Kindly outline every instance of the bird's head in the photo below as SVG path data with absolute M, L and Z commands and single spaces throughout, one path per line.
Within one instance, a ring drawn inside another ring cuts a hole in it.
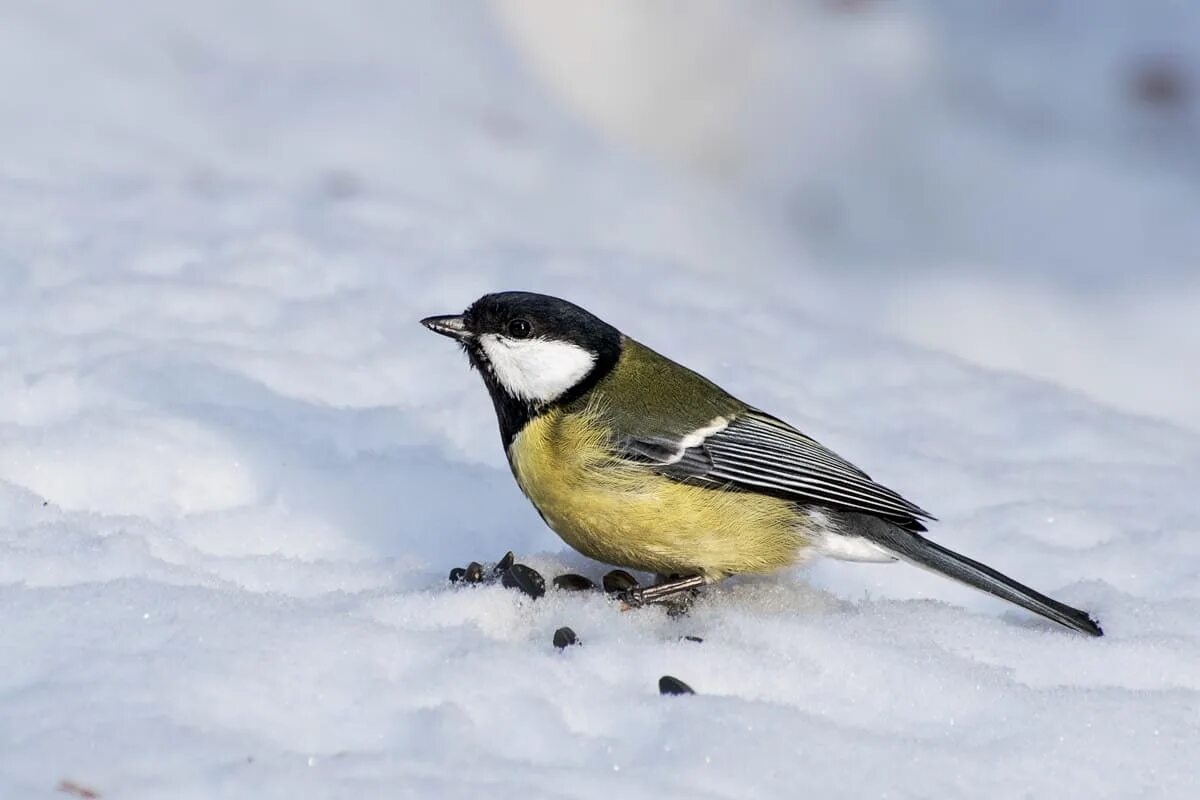
M 465 350 L 473 367 L 479 370 L 499 410 L 501 402 L 523 405 L 533 410 L 578 396 L 613 367 L 621 353 L 621 335 L 619 331 L 580 307 L 561 299 L 545 295 L 516 291 L 484 295 L 462 314 L 429 317 L 420 321 L 430 330 L 457 340 Z

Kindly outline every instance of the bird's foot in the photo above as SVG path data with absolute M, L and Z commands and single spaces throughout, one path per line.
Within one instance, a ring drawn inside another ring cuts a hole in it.
M 702 576 L 673 576 L 665 579 L 660 576 L 660 581 L 650 586 L 643 587 L 635 585 L 621 589 L 617 595 L 627 609 L 639 608 L 649 604 L 662 604 L 668 606 L 668 612 L 672 617 L 686 613 L 705 580 Z

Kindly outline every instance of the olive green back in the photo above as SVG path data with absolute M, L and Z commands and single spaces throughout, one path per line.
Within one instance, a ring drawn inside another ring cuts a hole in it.
M 674 362 L 628 337 L 624 337 L 622 353 L 617 365 L 600 381 L 589 395 L 576 401 L 568 410 L 577 411 L 590 404 L 602 411 L 614 433 L 641 438 L 678 437 L 710 424 L 717 417 L 735 416 L 745 409 L 745 405 L 702 376 Z

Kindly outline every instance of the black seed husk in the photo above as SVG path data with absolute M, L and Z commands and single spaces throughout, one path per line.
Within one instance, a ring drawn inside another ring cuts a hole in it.
M 501 574 L 512 566 L 515 559 L 512 551 L 508 551 L 493 568 L 493 574 Z
M 684 682 L 672 676 L 664 675 L 659 680 L 659 691 L 661 695 L 688 695 L 695 694 L 694 690 Z
M 564 626 L 558 629 L 554 632 L 552 641 L 555 647 L 559 649 L 564 649 L 569 646 L 579 644 L 578 638 L 574 631 L 569 627 Z
M 530 597 L 536 599 L 542 597 L 545 593 L 545 585 L 543 577 L 534 569 L 524 564 L 514 563 L 502 574 L 502 584 L 507 588 L 516 588 Z
M 681 638 L 684 640 L 697 643 L 701 643 L 704 641 L 702 637 L 691 635 L 686 635 Z
M 620 569 L 615 569 L 606 574 L 603 578 L 602 582 L 605 593 L 619 593 L 630 589 L 635 588 L 639 585 L 636 579 L 629 573 Z
M 464 579 L 469 583 L 478 583 L 483 581 L 483 568 L 481 564 L 473 561 L 466 567 Z
M 456 567 L 450 570 L 448 578 L 450 582 L 455 583 L 462 581 L 466 574 L 466 570 L 461 567 Z
M 596 588 L 595 583 L 586 577 L 581 575 L 571 573 L 567 573 L 555 577 L 552 582 L 556 588 L 566 591 L 581 591 L 592 590 Z

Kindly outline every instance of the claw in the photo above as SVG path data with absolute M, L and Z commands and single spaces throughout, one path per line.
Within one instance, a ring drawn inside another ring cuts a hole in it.
M 619 592 L 617 596 L 623 605 L 622 610 L 629 610 L 642 607 L 647 604 L 644 595 L 644 591 L 640 586 L 635 586 Z

